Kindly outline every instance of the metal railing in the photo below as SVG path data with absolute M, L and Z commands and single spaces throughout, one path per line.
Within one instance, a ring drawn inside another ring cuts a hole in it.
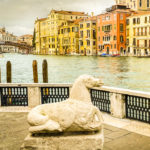
M 97 90 L 91 89 L 91 98 L 93 105 L 98 107 L 100 111 L 101 111 L 105 112 L 110 113 L 110 93 L 109 92 Z
M 66 100 L 68 97 L 69 99 L 69 87 L 41 87 L 41 102 L 42 104 L 51 103 L 60 102 Z
M 147 98 L 135 96 L 125 95 L 125 99 L 126 111 L 126 118 L 137 120 L 144 122 L 150 123 L 150 98 Z
M 0 87 L 0 94 L 1 102 L 1 106 L 28 106 L 28 94 L 27 87 Z
M 143 92 L 131 90 L 122 89 L 118 88 L 102 86 L 103 87 L 90 89 L 91 99 L 92 103 L 99 108 L 100 111 L 106 112 L 111 114 L 112 116 L 122 118 L 127 118 L 148 123 L 150 123 L 150 93 L 148 92 Z M 60 102 L 65 100 L 69 97 L 70 89 L 72 85 L 70 84 L 24 84 L 20 85 L 16 84 L 0 84 L 0 100 L 1 106 L 27 106 L 32 108 L 38 105 L 42 104 Z

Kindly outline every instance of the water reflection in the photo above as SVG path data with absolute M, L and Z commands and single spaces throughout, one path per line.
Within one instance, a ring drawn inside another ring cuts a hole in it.
M 4 58 L 0 58 L 0 65 L 2 73 L 2 82 L 5 83 L 6 81 L 6 63 L 9 59 L 12 63 L 12 81 L 15 83 L 33 83 L 32 70 L 32 61 L 36 59 L 38 63 L 39 82 L 42 82 L 42 61 L 46 58 L 48 62 L 49 76 L 49 83 L 72 83 L 79 75 L 84 74 L 90 74 L 94 76 L 99 77 L 103 80 L 105 85 L 125 88 L 132 89 L 136 89 L 144 91 L 150 91 L 150 58 L 146 58 L 122 57 L 91 57 L 69 56 L 40 56 L 30 55 L 10 54 L 4 54 Z

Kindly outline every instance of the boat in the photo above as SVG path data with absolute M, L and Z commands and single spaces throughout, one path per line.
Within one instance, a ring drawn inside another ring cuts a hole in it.
M 119 54 L 113 54 L 110 56 L 115 57 L 119 57 L 121 55 Z
M 110 57 L 111 55 L 104 53 L 99 56 L 101 57 Z
M 150 55 L 146 55 L 148 56 L 137 56 L 137 58 L 150 58 Z

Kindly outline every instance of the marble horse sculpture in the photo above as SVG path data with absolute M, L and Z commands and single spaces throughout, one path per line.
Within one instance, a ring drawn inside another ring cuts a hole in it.
M 92 131 L 100 131 L 102 127 L 102 119 L 101 114 L 98 108 L 92 105 L 89 89 L 89 88 L 96 87 L 100 87 L 103 83 L 98 79 L 88 75 L 81 75 L 75 82 L 71 90 L 70 97 L 65 101 L 57 103 L 55 103 L 40 105 L 32 109 L 28 115 L 28 122 L 30 125 L 29 132 L 32 133 L 50 133 L 69 132 Z

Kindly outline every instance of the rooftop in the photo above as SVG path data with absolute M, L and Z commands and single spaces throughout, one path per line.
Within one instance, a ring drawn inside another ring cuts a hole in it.
M 61 11 L 55 10 L 50 11 L 52 12 L 53 11 L 55 13 L 69 15 L 75 15 L 84 16 L 88 16 L 88 14 L 85 14 L 85 12 L 71 11 L 59 10 Z

